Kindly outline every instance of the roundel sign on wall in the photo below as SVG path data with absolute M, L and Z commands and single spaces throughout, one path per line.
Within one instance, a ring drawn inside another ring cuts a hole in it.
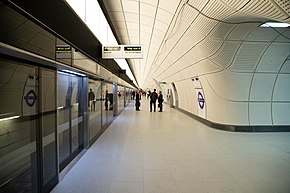
M 26 102 L 26 104 L 30 107 L 32 107 L 36 102 L 37 98 L 36 94 L 34 90 L 30 90 L 26 95 L 24 98 Z
M 205 100 L 202 93 L 200 92 L 198 92 L 198 102 L 200 109 L 204 109 L 205 104 Z

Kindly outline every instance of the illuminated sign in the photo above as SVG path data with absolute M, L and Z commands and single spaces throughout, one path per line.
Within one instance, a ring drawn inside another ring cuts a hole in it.
M 71 52 L 71 50 L 72 50 L 70 46 L 57 46 L 56 49 L 57 52 Z
M 143 58 L 143 54 L 142 45 L 119 45 L 115 46 L 103 46 L 102 49 L 102 58 L 105 59 L 122 59 L 126 58 L 130 59 L 139 59 Z
M 131 51 L 135 52 L 138 51 L 136 52 L 141 51 L 141 46 L 124 46 L 124 51 Z
M 103 50 L 109 52 L 112 51 L 114 52 L 115 51 L 121 51 L 121 47 L 119 46 L 106 46 L 102 49 L 105 49 Z

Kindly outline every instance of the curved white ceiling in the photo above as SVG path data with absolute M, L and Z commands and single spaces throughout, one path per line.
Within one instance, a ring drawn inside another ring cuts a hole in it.
M 278 41 L 290 42 L 290 35 L 289 28 L 277 29 L 264 29 L 258 28 L 261 24 L 269 20 L 290 23 L 290 0 L 179 0 L 103 0 L 105 6 L 115 29 L 120 43 L 125 44 L 143 44 L 144 55 L 143 59 L 130 59 L 129 62 L 135 76 L 140 87 L 145 89 L 154 85 L 156 81 L 172 82 L 192 77 L 196 75 L 218 72 L 226 69 L 234 71 L 252 71 L 252 65 L 248 64 L 246 57 L 251 57 L 251 62 L 256 59 L 258 64 L 259 56 L 266 48 L 262 46 L 255 47 L 255 44 L 250 42 L 258 41 L 273 42 Z M 259 33 L 265 33 L 270 33 L 269 39 L 259 39 Z M 277 33 L 277 37 L 273 41 L 271 33 Z M 243 43 L 247 39 L 247 44 Z

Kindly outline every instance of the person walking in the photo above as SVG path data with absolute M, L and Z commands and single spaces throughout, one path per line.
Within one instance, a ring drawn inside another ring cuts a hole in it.
M 154 108 L 154 112 L 156 112 L 156 101 L 158 97 L 157 92 L 156 94 L 156 89 L 153 89 L 155 90 L 151 93 L 150 98 L 150 112 L 152 112 L 152 104 Z
M 136 103 L 135 101 L 136 111 L 140 111 L 140 109 L 139 109 L 141 104 L 140 101 L 140 97 L 141 99 L 140 94 L 137 90 L 135 97 L 136 99 L 135 98 Z
M 160 108 L 159 112 L 162 112 L 163 106 L 162 102 L 163 104 L 163 96 L 161 91 L 159 91 L 158 100 L 158 107 Z

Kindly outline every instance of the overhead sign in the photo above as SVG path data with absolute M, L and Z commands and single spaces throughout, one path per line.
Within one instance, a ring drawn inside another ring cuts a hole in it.
M 71 52 L 72 54 L 72 50 L 71 46 L 67 45 L 57 45 L 56 48 L 56 59 L 71 59 L 72 55 Z
M 116 46 L 102 46 L 102 58 L 105 59 L 126 59 L 124 58 L 131 59 L 141 59 L 143 58 L 143 54 L 142 45 L 118 45 Z

